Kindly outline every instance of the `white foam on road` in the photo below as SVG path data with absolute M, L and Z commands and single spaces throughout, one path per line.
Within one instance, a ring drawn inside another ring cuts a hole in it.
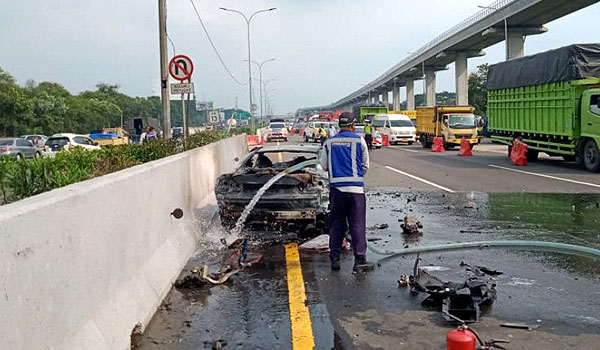
M 531 172 L 525 171 L 494 165 L 489 165 L 489 167 L 505 170 L 524 174 L 541 177 L 555 180 L 567 182 L 591 187 L 600 188 L 600 184 L 597 184 L 579 181 L 566 178 L 563 178 L 549 175 Z
M 416 176 L 405 172 L 394 168 L 389 166 L 386 166 L 387 169 L 411 178 L 424 183 L 442 190 L 451 193 L 455 193 L 455 191 L 451 189 L 445 187 L 434 183 L 425 179 Z

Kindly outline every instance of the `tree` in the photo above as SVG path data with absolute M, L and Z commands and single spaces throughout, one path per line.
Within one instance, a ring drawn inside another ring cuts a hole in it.
M 475 113 L 482 116 L 487 116 L 487 79 L 489 67 L 488 63 L 478 66 L 476 71 L 470 74 L 468 80 L 469 104 L 475 107 Z
M 28 124 L 31 118 L 31 106 L 22 88 L 17 85 L 13 77 L 7 72 L 0 68 L 0 135 L 5 136 L 9 136 L 22 134 L 28 130 Z

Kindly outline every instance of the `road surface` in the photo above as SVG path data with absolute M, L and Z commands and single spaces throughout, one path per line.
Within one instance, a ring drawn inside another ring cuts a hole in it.
M 370 252 L 369 259 L 381 262 L 375 271 L 365 274 L 351 274 L 352 258 L 350 253 L 344 254 L 341 272 L 330 272 L 327 254 L 298 251 L 294 243 L 252 247 L 254 251 L 264 253 L 262 263 L 236 274 L 227 284 L 184 290 L 172 290 L 137 344 L 138 349 L 212 349 L 220 339 L 227 343 L 226 349 L 307 349 L 365 349 L 445 349 L 445 334 L 456 326 L 444 322 L 439 311 L 420 305 L 425 295 L 414 294 L 397 284 L 400 275 L 411 274 L 415 257 L 388 259 Z M 474 157 L 464 158 L 451 151 L 443 154 L 433 154 L 417 146 L 388 148 L 371 152 L 372 168 L 368 175 L 368 236 L 381 239 L 371 244 L 390 249 L 446 243 L 506 239 L 545 240 L 600 247 L 597 226 L 600 219 L 600 177 L 547 158 L 527 167 L 515 168 L 508 163 L 503 147 L 490 144 L 476 147 Z M 423 255 L 421 265 L 433 265 L 440 268 L 458 269 L 461 262 L 498 269 L 504 273 L 496 278 L 498 297 L 479 322 L 472 325 L 485 339 L 504 338 L 511 341 L 509 349 L 572 349 L 593 348 L 600 340 L 600 303 L 600 262 L 587 258 L 540 252 L 497 250 L 470 251 Z M 217 244 L 202 248 L 183 271 L 182 276 L 206 262 L 215 270 L 222 257 L 231 254 Z M 406 215 L 414 216 L 424 223 L 423 235 L 409 237 L 401 235 L 398 221 Z M 216 242 L 220 236 L 230 242 L 234 239 L 221 229 L 217 219 L 208 230 L 209 240 Z M 530 331 L 499 327 L 504 322 L 528 324 L 536 329 Z M 387 229 L 374 229 L 375 224 L 389 224 Z

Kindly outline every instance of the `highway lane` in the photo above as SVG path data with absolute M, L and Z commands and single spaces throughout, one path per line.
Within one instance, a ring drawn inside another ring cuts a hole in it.
M 486 143 L 474 147 L 474 157 L 459 157 L 457 149 L 439 153 L 434 153 L 417 145 L 407 146 L 395 146 L 371 151 L 372 168 L 367 177 L 367 184 L 370 188 L 381 187 L 398 187 L 402 188 L 440 190 L 448 192 L 463 192 L 467 191 L 492 192 L 574 193 L 600 193 L 600 175 L 588 172 L 558 158 L 541 155 L 539 160 L 524 167 L 513 166 L 507 156 L 506 146 Z

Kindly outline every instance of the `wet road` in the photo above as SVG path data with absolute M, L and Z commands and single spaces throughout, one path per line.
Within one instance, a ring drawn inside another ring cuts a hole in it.
M 528 166 L 522 167 L 513 166 L 507 156 L 507 146 L 487 143 L 474 146 L 474 157 L 458 157 L 458 150 L 450 150 L 443 153 L 432 153 L 430 149 L 424 149 L 418 144 L 410 146 L 394 146 L 371 152 L 372 169 L 368 175 L 371 187 L 393 187 L 423 189 L 436 189 L 448 192 L 478 191 L 483 192 L 527 192 L 550 193 L 600 193 L 600 175 L 588 172 L 578 167 L 573 163 L 564 163 L 561 158 L 540 154 L 540 159 L 536 162 L 530 162 Z
M 401 274 L 411 273 L 415 257 L 389 259 L 368 274 L 352 274 L 352 254 L 344 255 L 341 272 L 330 272 L 327 254 L 300 252 L 300 266 L 290 263 L 282 244 L 252 248 L 265 254 L 261 264 L 243 271 L 226 284 L 184 291 L 173 290 L 148 327 L 138 345 L 138 349 L 211 349 L 220 338 L 227 342 L 226 349 L 291 349 L 295 338 L 292 324 L 303 324 L 310 328 L 316 349 L 445 349 L 445 333 L 453 327 L 444 322 L 439 312 L 420 306 L 425 295 L 416 295 L 398 286 L 397 280 Z M 441 190 L 371 189 L 368 196 L 368 226 L 387 222 L 389 229 L 369 230 L 368 235 L 382 238 L 376 244 L 391 249 L 442 243 L 502 239 L 522 239 L 556 241 L 599 247 L 600 196 L 592 194 L 567 194 L 447 193 Z M 600 340 L 600 262 L 585 258 L 552 253 L 496 250 L 470 251 L 424 255 L 421 264 L 456 268 L 462 261 L 475 265 L 483 265 L 505 272 L 496 279 L 498 298 L 474 327 L 485 338 L 505 338 L 511 340 L 510 349 L 571 349 L 594 348 Z M 309 320 L 304 320 L 296 313 L 302 305 L 290 305 L 299 281 L 289 282 L 292 269 L 301 270 Z M 407 237 L 401 235 L 398 220 L 408 214 L 416 217 L 424 223 L 423 236 Z M 205 262 L 212 262 L 213 270 L 225 251 L 214 249 L 204 250 L 191 260 L 183 274 Z M 524 323 L 539 327 L 531 332 L 498 327 L 501 322 Z M 216 222 L 210 235 L 221 235 Z M 378 260 L 384 257 L 370 253 L 370 260 Z

